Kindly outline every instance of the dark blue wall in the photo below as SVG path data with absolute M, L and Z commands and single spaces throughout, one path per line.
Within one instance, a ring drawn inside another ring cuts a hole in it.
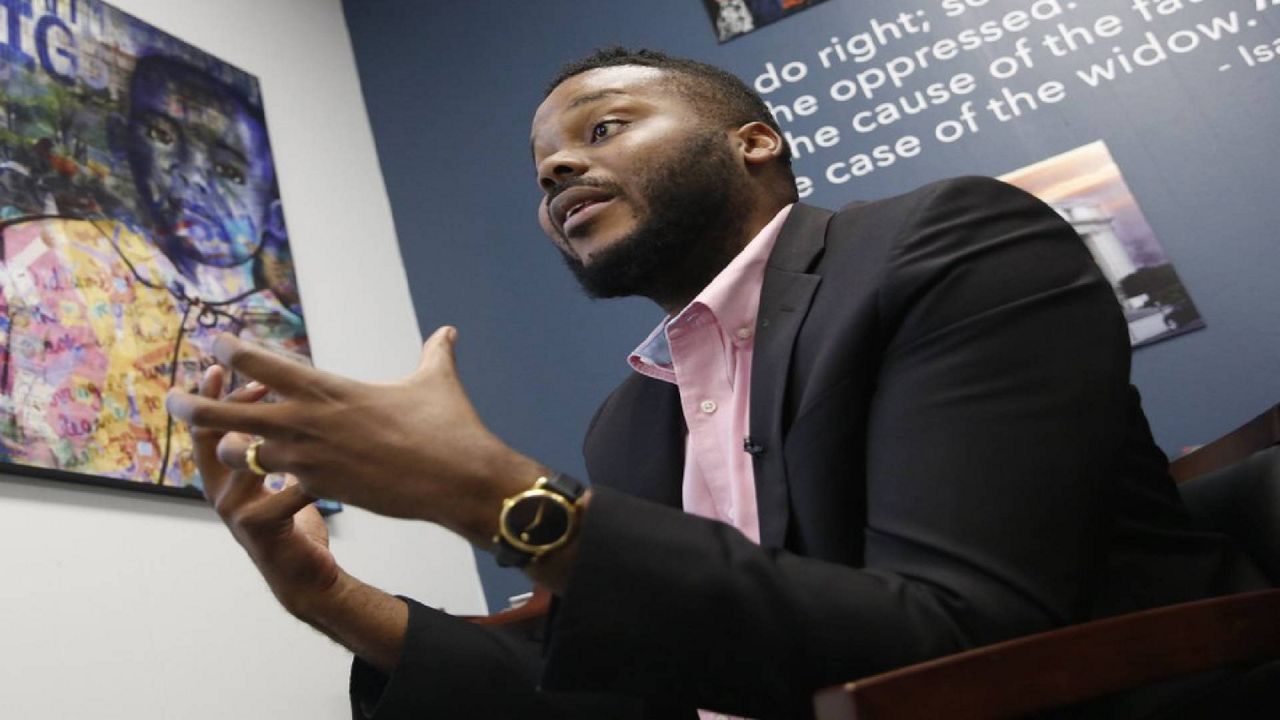
M 604 44 L 644 45 L 718 64 L 752 80 L 766 61 L 810 60 L 831 35 L 845 37 L 865 27 L 870 16 L 890 17 L 908 4 L 857 0 L 833 0 L 725 45 L 717 45 L 700 0 L 423 2 L 345 0 L 347 17 L 418 316 L 425 333 L 445 322 L 460 326 L 459 359 L 466 384 L 485 421 L 515 447 L 566 471 L 581 473 L 580 437 L 599 400 L 625 375 L 624 356 L 661 316 L 644 301 L 586 302 L 534 223 L 538 195 L 529 153 L 529 121 L 556 66 Z M 809 201 L 828 206 L 900 192 L 938 177 L 966 173 L 999 174 L 1097 139 L 1105 139 L 1209 327 L 1136 351 L 1134 372 L 1159 441 L 1169 451 L 1210 438 L 1280 399 L 1280 316 L 1272 308 L 1280 275 L 1277 131 L 1280 127 L 1280 64 L 1223 74 L 1202 57 L 1188 55 L 1088 94 L 1078 93 L 1016 125 L 986 125 L 978 135 L 837 188 L 820 183 Z M 491 607 L 526 586 L 518 574 L 499 572 L 484 555 L 479 561 Z M 1066 64 L 1047 60 L 1012 85 L 1064 76 Z M 784 96 L 810 92 L 822 97 L 835 74 L 815 73 Z M 1251 12 L 1250 3 L 1207 3 L 1189 10 L 1170 30 L 1230 5 Z M 1260 40 L 1280 35 L 1279 10 L 1263 16 L 1249 37 Z M 805 133 L 848 116 L 827 106 L 815 119 L 788 127 Z M 995 1 L 972 17 L 984 20 L 1026 3 Z M 925 125 L 907 122 L 867 140 L 878 144 Z M 818 177 L 832 157 L 797 164 L 800 173 Z M 946 26 L 935 0 L 919 0 L 940 26 Z M 1126 16 L 1128 1 L 1111 0 L 1112 12 Z M 919 78 L 942 79 L 964 66 L 954 64 L 946 72 Z

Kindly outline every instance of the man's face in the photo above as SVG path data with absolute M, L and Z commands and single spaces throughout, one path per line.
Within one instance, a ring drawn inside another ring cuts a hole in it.
M 532 144 L 539 185 L 545 194 L 539 208 L 539 222 L 591 296 L 606 297 L 640 294 L 662 301 L 700 288 L 723 264 L 725 250 L 722 238 L 735 234 L 743 224 L 746 174 L 730 149 L 726 129 L 714 127 L 686 96 L 674 89 L 666 71 L 640 66 L 620 66 L 589 71 L 567 79 L 548 96 L 533 117 Z
M 195 262 L 227 268 L 248 261 L 258 249 L 274 200 L 274 174 L 265 129 L 227 88 L 193 72 L 162 73 L 152 70 L 133 85 L 127 149 L 138 189 L 153 226 L 168 247 Z

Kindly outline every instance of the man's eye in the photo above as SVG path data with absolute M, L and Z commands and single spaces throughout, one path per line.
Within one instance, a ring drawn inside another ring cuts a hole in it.
M 167 129 L 159 125 L 152 125 L 147 128 L 147 137 L 151 140 L 166 146 L 174 144 L 175 139 L 174 134 Z
M 597 142 L 606 138 L 612 135 L 616 132 L 617 127 L 622 125 L 624 121 L 618 120 L 608 120 L 597 123 L 593 128 L 591 134 L 592 142 Z
M 232 183 L 242 185 L 246 182 L 243 172 L 235 166 L 224 163 L 215 163 L 215 171 L 218 176 Z

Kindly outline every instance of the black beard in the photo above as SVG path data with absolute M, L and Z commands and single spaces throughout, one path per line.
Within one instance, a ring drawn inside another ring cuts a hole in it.
M 635 230 L 594 255 L 590 266 L 561 248 L 563 259 L 590 298 L 644 296 L 673 311 L 692 300 L 742 248 L 749 209 L 749 187 L 720 130 L 703 132 L 639 178 L 635 186 L 648 213 Z

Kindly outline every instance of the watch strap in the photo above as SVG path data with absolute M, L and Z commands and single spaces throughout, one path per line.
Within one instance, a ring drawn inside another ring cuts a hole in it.
M 558 493 L 575 504 L 582 498 L 586 491 L 586 485 L 567 475 L 559 473 L 552 473 L 546 477 L 546 482 L 543 487 Z

